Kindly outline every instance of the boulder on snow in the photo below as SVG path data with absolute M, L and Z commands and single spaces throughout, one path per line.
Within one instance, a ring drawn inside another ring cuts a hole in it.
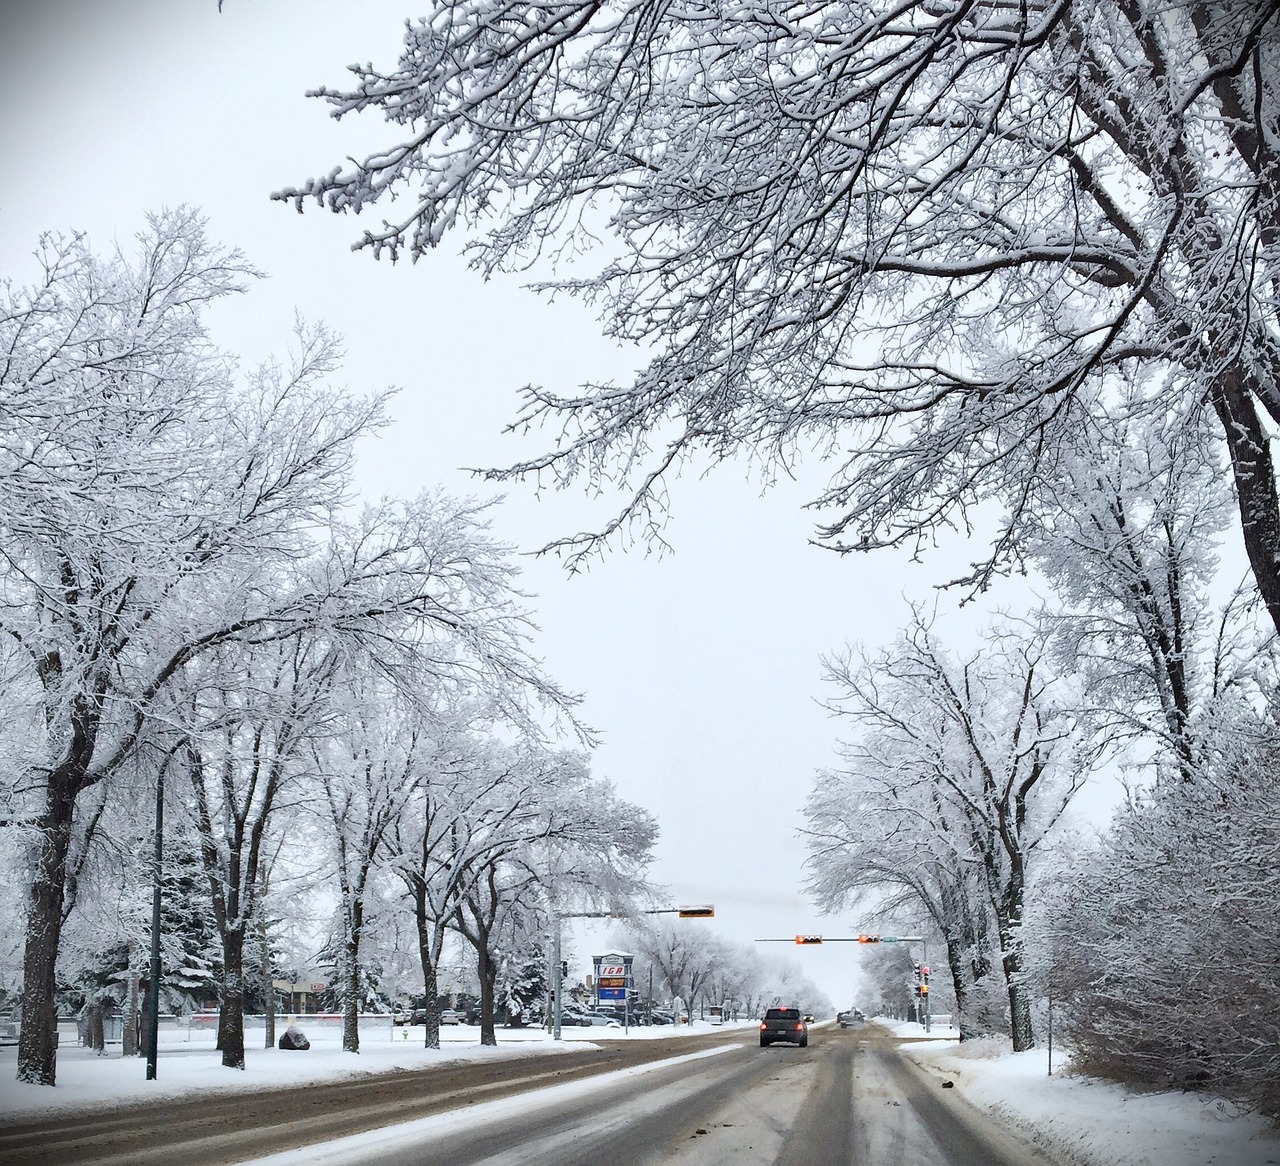
M 279 1038 L 278 1048 L 282 1050 L 306 1050 L 310 1048 L 310 1043 L 303 1032 L 291 1023 Z

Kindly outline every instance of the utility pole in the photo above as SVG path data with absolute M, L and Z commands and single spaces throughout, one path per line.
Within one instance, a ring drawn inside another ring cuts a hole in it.
M 164 779 L 167 763 L 159 771 L 156 790 L 152 918 L 146 1041 L 147 1051 L 146 1080 L 155 1080 L 157 1076 L 158 1028 L 160 976 L 160 937 L 162 884 Z

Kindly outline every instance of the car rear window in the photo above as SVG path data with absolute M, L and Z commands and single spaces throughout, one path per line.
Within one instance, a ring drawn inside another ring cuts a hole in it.
M 767 1010 L 765 1019 L 770 1020 L 790 1020 L 795 1021 L 800 1019 L 800 1013 L 798 1009 L 786 1009 L 772 1008 Z

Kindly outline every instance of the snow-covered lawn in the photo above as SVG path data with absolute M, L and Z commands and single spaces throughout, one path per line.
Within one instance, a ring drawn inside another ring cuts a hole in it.
M 423 1029 L 361 1024 L 361 1054 L 343 1053 L 340 1027 L 317 1027 L 302 1016 L 299 1025 L 313 1045 L 303 1053 L 260 1048 L 261 1030 L 246 1032 L 246 1068 L 242 1073 L 222 1068 L 213 1032 L 161 1031 L 156 1081 L 146 1081 L 144 1058 L 123 1058 L 118 1042 L 102 1058 L 63 1037 L 58 1057 L 58 1084 L 54 1089 L 16 1082 L 16 1047 L 0 1047 L 0 1117 L 108 1105 L 113 1102 L 177 1096 L 209 1090 L 246 1091 L 404 1069 L 419 1069 L 460 1060 L 524 1058 L 549 1055 L 618 1040 L 645 1040 L 722 1030 L 702 1021 L 689 1026 L 660 1026 L 623 1029 L 564 1027 L 559 1044 L 542 1029 L 497 1029 L 498 1047 L 480 1047 L 478 1026 L 442 1026 L 440 1051 L 423 1048 Z M 756 1021 L 739 1021 L 721 1027 L 755 1029 Z
M 1074 1075 L 1061 1049 L 1055 1047 L 1052 1078 L 1048 1073 L 1047 1049 L 1038 1049 L 1017 1055 L 1007 1051 L 1007 1042 L 979 1041 L 960 1045 L 949 1030 L 934 1028 L 931 1040 L 907 1046 L 907 1054 L 930 1071 L 954 1081 L 956 1091 L 980 1109 L 993 1113 L 1004 1125 L 1045 1150 L 1050 1160 L 1069 1166 L 1280 1166 L 1280 1138 L 1263 1119 L 1238 1112 L 1218 1100 L 1185 1093 L 1132 1093 L 1117 1084 Z M 925 1036 L 918 1024 L 881 1021 L 905 1039 Z

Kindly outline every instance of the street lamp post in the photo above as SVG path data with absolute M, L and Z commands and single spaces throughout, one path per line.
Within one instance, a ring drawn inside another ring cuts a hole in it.
M 146 1080 L 155 1080 L 157 1076 L 158 1029 L 160 970 L 160 941 L 163 849 L 162 840 L 163 824 L 164 778 L 166 765 L 161 767 L 157 780 L 153 874 L 153 892 L 148 1000 L 147 1005 L 147 1055 Z

